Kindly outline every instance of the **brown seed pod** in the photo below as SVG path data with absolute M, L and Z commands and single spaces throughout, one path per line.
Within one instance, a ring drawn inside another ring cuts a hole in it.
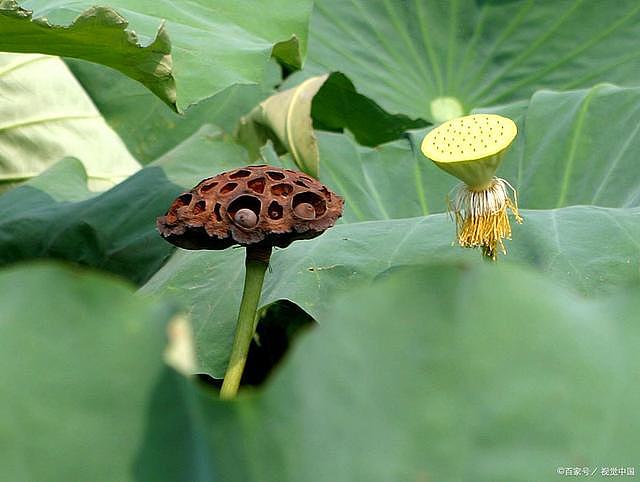
M 232 245 L 254 246 L 259 245 L 285 247 L 296 239 L 309 239 L 317 236 L 333 225 L 342 214 L 343 200 L 318 181 L 303 173 L 261 164 L 228 171 L 202 181 L 190 191 L 182 194 L 173 202 L 165 216 L 157 218 L 157 229 L 165 239 L 173 244 L 186 249 L 223 249 Z

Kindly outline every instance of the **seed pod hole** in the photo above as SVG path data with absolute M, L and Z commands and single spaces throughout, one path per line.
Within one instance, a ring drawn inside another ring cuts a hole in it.
M 266 181 L 264 177 L 261 177 L 247 181 L 247 187 L 253 191 L 257 193 L 261 194 L 264 192 Z
M 251 172 L 245 169 L 241 169 L 229 175 L 229 179 L 238 179 L 250 176 Z
M 331 198 L 331 194 L 329 190 L 325 187 L 322 187 L 321 191 L 323 195 L 324 195 L 327 200 L 330 200 Z
M 219 183 L 215 181 L 211 182 L 206 182 L 201 183 L 198 189 L 199 193 L 206 193 L 216 187 Z
M 219 203 L 216 203 L 214 207 L 213 213 L 215 218 L 217 222 L 221 222 L 222 221 L 222 217 L 220 212 L 221 206 Z
M 227 194 L 231 192 L 236 188 L 238 184 L 236 183 L 227 183 L 221 188 L 220 193 L 224 195 L 225 194 Z
M 204 200 L 200 200 L 195 203 L 193 210 L 193 214 L 196 215 L 200 214 L 206 210 L 206 201 Z
M 320 196 L 313 192 L 304 192 L 295 195 L 292 201 L 292 205 L 294 213 L 296 216 L 302 219 L 314 219 L 323 215 L 326 211 L 326 201 Z
M 289 184 L 281 183 L 280 184 L 276 184 L 271 187 L 271 191 L 272 195 L 277 196 L 281 196 L 285 197 L 289 195 L 290 195 L 294 188 Z
M 283 215 L 283 208 L 280 204 L 275 201 L 272 201 L 269 205 L 268 210 L 268 214 L 269 218 L 276 220 L 281 219 Z
M 191 202 L 193 197 L 191 193 L 185 193 L 178 197 L 175 203 L 175 208 L 177 208 L 190 205 Z
M 271 179 L 276 180 L 281 180 L 285 178 L 285 176 L 283 173 L 274 171 L 267 171 L 266 173 Z
M 256 197 L 249 195 L 242 195 L 233 200 L 229 205 L 227 211 L 228 215 L 235 224 L 243 228 L 248 229 L 255 227 L 258 224 L 261 207 L 261 201 Z

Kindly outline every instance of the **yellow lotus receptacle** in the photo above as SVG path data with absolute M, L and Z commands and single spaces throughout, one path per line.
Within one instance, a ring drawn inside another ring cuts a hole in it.
M 481 188 L 490 182 L 507 150 L 514 140 L 517 134 L 516 124 L 510 119 L 494 114 L 475 114 L 450 120 L 442 124 L 428 133 L 424 139 L 421 148 L 424 155 L 433 161 L 437 166 L 458 178 L 470 186 Z

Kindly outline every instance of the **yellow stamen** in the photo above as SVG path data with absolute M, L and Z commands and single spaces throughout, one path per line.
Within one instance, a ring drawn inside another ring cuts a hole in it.
M 453 202 L 449 202 L 449 210 L 453 215 L 456 222 L 457 240 L 462 247 L 481 247 L 484 255 L 496 261 L 498 248 L 505 255 L 506 250 L 502 239 L 511 239 L 511 229 L 508 217 L 508 209 L 512 212 L 517 223 L 522 223 L 522 218 L 519 213 L 517 205 L 517 196 L 515 191 L 506 180 L 494 177 L 486 188 L 477 191 L 465 184 L 460 184 L 457 188 Z M 513 191 L 513 200 L 508 196 L 507 186 Z

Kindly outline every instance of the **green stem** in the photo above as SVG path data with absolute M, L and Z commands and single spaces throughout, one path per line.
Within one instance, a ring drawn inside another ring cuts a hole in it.
M 257 307 L 260 299 L 264 277 L 268 266 L 271 253 L 271 246 L 251 246 L 246 248 L 246 257 L 245 262 L 246 270 L 243 294 L 236 328 L 236 332 L 231 354 L 220 393 L 221 399 L 231 399 L 236 396 L 249 351 L 250 344 L 254 334 L 254 326 Z

